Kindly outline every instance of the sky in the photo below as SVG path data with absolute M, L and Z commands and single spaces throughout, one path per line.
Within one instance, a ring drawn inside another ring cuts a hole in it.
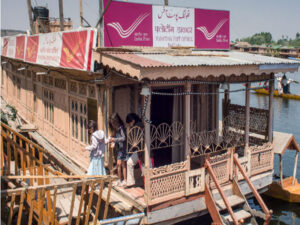
M 283 35 L 294 39 L 297 32 L 300 32 L 300 0 L 169 0 L 169 6 L 189 7 L 207 9 L 230 10 L 230 39 L 233 40 L 240 38 L 247 37 L 259 32 L 270 32 L 275 40 L 280 39 Z M 26 0 L 1 0 L 1 29 L 8 29 L 29 30 L 29 21 Z M 95 26 L 99 17 L 99 0 L 83 0 L 83 17 L 93 26 Z M 80 23 L 79 16 L 79 0 L 63 0 L 64 17 L 70 17 L 73 21 L 73 28 L 78 28 Z M 50 17 L 58 17 L 59 13 L 58 6 L 58 0 L 31 0 L 33 6 L 48 6 L 50 13 Z M 164 4 L 164 0 L 128 0 L 127 2 L 154 4 L 160 5 Z

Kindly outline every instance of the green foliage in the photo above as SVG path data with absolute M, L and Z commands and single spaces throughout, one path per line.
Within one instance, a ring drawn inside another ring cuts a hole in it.
M 271 33 L 267 32 L 260 32 L 262 33 L 257 33 L 250 37 L 245 38 L 241 39 L 241 41 L 245 41 L 251 43 L 249 44 L 254 45 L 271 44 L 272 42 L 272 37 Z
M 7 103 L 6 107 L 10 108 L 10 112 L 9 117 L 12 121 L 15 121 L 17 113 L 17 111 L 14 106 L 8 105 Z
M 282 35 L 282 36 L 277 42 L 272 39 L 272 37 L 271 33 L 267 32 L 261 32 L 255 34 L 250 37 L 248 37 L 240 39 L 240 41 L 244 41 L 249 43 L 252 45 L 268 45 L 266 46 L 273 45 L 287 46 L 296 47 L 300 47 L 300 32 L 297 32 L 295 36 L 295 39 L 290 38 L 287 36 Z

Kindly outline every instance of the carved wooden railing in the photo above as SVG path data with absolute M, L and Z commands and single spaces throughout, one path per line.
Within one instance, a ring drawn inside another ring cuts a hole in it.
M 174 121 L 170 126 L 166 123 L 159 124 L 158 126 L 151 125 L 150 130 L 151 146 L 150 146 L 152 150 L 181 145 L 184 141 L 184 128 L 182 123 L 177 121 Z
M 182 145 L 184 142 L 184 128 L 182 122 L 174 121 L 170 126 L 166 123 L 162 123 L 157 126 L 153 125 L 150 126 L 150 141 L 151 145 L 150 146 L 151 150 L 161 149 L 176 146 Z M 144 151 L 145 136 L 144 129 L 140 127 L 135 126 L 127 131 L 127 153 L 139 152 Z
M 262 173 L 263 172 L 268 171 L 273 169 L 273 162 L 274 154 L 273 147 L 272 143 L 268 142 L 263 145 L 257 146 L 253 146 L 249 147 L 248 151 L 250 152 L 250 160 L 251 164 L 250 171 L 251 176 Z
M 166 201 L 184 196 L 185 192 L 185 174 L 188 169 L 188 164 L 186 160 L 182 162 L 176 163 L 156 168 L 150 168 L 150 193 L 147 193 L 148 201 L 149 205 L 152 205 Z
M 250 123 L 249 131 L 254 133 L 263 135 L 267 137 L 268 133 L 268 122 L 269 112 L 268 110 L 251 107 L 250 108 Z M 227 107 L 226 117 L 232 118 L 233 119 L 227 121 L 229 122 L 229 123 L 225 125 L 228 126 L 244 130 L 245 128 L 245 106 L 243 106 L 235 104 L 229 104 Z
M 265 214 L 266 215 L 264 219 L 265 219 L 264 225 L 268 225 L 270 222 L 272 214 L 273 213 L 272 210 L 269 210 L 258 192 L 250 180 L 246 173 L 244 169 L 239 162 L 239 160 L 237 156 L 235 155 L 233 155 L 233 161 L 234 163 L 237 167 L 241 173 L 243 177 L 247 183 L 256 199 L 263 210 Z
M 219 184 L 223 184 L 228 182 L 230 180 L 231 172 L 231 151 L 228 151 L 228 152 L 221 155 L 213 156 L 215 157 L 210 157 L 210 159 L 209 161 L 212 169 L 217 180 Z M 211 179 L 211 176 L 208 176 L 208 179 L 209 185 L 211 188 L 215 188 L 214 184 L 216 183 Z

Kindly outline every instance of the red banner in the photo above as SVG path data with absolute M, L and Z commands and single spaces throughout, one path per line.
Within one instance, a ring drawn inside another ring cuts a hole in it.
M 27 43 L 26 50 L 25 61 L 27 62 L 31 62 L 35 63 L 37 58 L 38 49 L 39 41 L 39 36 L 29 36 L 31 37 L 27 37 Z
M 96 30 L 92 28 L 82 29 L 76 31 L 54 32 L 51 33 L 41 34 L 31 36 L 16 36 L 6 37 L 2 39 L 2 55 L 11 58 L 19 59 L 27 62 L 56 67 L 62 67 L 89 71 L 93 69 L 92 50 L 96 45 Z
M 83 31 L 81 32 L 77 32 L 63 33 L 62 37 L 63 41 L 61 56 L 60 66 L 65 67 L 71 68 L 82 69 L 84 68 L 84 65 L 86 53 L 86 49 L 87 31 Z
M 16 37 L 16 54 L 15 58 L 20 59 L 24 60 L 22 59 L 24 59 L 25 47 L 25 36 L 20 36 Z

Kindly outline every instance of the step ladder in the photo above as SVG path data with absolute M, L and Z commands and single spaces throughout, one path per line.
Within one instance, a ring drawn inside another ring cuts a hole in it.
M 234 179 L 230 181 L 230 185 L 226 185 L 226 189 L 222 188 L 218 182 L 213 170 L 210 164 L 208 159 L 206 159 L 205 164 L 207 170 L 213 181 L 215 185 L 216 189 L 211 190 L 208 184 L 205 184 L 205 201 L 209 212 L 211 216 L 213 221 L 212 225 L 235 224 L 233 225 L 245 224 L 249 224 L 258 225 L 256 218 L 260 218 L 264 220 L 264 225 L 268 225 L 271 217 L 272 211 L 269 211 L 257 191 L 254 187 L 249 178 L 247 176 L 245 179 L 253 193 L 264 210 L 264 212 L 255 210 L 250 207 L 245 196 L 241 192 L 238 182 Z M 243 169 L 239 163 L 237 158 L 235 158 L 234 162 L 240 170 Z M 241 171 L 244 177 L 246 176 L 245 172 Z

